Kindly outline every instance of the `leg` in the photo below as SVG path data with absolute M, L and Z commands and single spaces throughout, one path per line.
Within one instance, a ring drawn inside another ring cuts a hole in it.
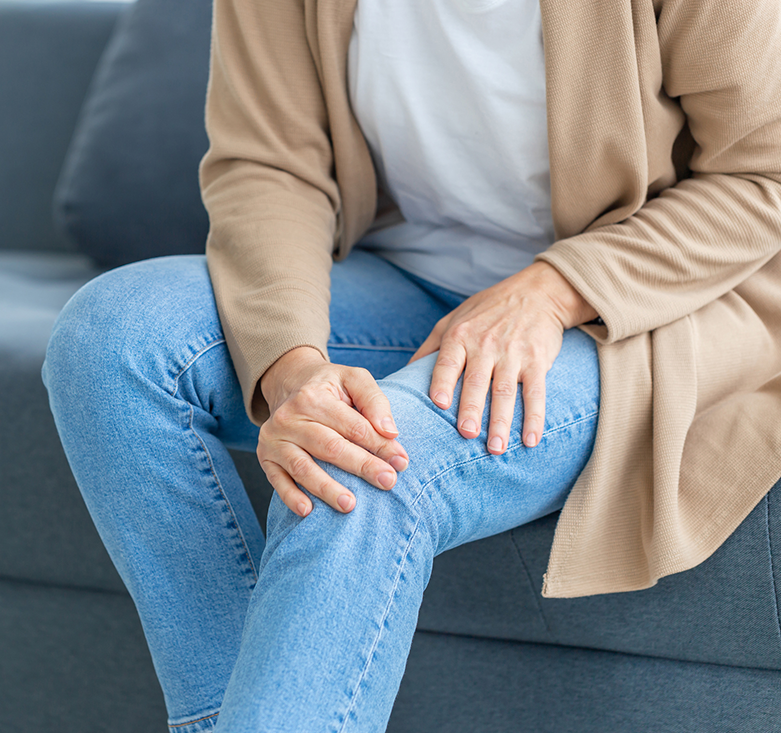
M 183 257 L 145 262 L 112 271 L 88 284 L 68 303 L 55 326 L 43 372 L 65 451 L 99 532 L 137 606 L 165 697 L 172 727 L 187 733 L 211 729 L 238 651 L 238 641 L 264 545 L 263 534 L 224 444 L 253 450 L 258 432 L 244 414 L 238 384 L 225 346 L 203 257 Z
M 137 606 L 166 699 L 172 730 L 187 733 L 211 730 L 238 653 L 242 628 L 264 545 L 262 533 L 225 446 L 254 452 L 258 433 L 244 413 L 239 387 L 224 341 L 203 257 L 173 257 L 144 262 L 112 271 L 86 285 L 63 310 L 52 335 L 44 371 L 54 416 L 75 476 L 100 533 Z M 450 305 L 429 294 L 379 258 L 359 251 L 333 268 L 331 358 L 368 368 L 378 378 L 401 367 Z
M 325 468 L 357 494 L 358 504 L 350 515 L 339 515 L 317 500 L 311 514 L 303 520 L 290 513 L 275 497 L 269 514 L 268 541 L 248 613 L 239 658 L 226 694 L 218 725 L 220 733 L 295 731 L 384 731 L 402 675 L 434 556 L 446 549 L 518 526 L 560 508 L 591 453 L 596 431 L 599 397 L 599 372 L 594 341 L 580 331 L 568 331 L 560 355 L 548 377 L 548 411 L 545 437 L 537 448 L 527 449 L 519 442 L 523 408 L 519 397 L 510 449 L 501 457 L 486 453 L 487 410 L 481 438 L 468 442 L 455 429 L 457 407 L 442 412 L 427 397 L 433 355 L 381 380 L 412 462 L 390 493 L 384 493 L 330 466 Z

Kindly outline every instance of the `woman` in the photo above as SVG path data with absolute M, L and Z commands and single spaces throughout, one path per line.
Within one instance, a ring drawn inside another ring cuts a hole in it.
M 65 449 L 101 534 L 137 605 L 166 697 L 172 731 L 384 730 L 400 680 L 433 556 L 453 546 L 515 527 L 562 507 L 543 594 L 558 597 L 636 590 L 702 562 L 724 541 L 778 478 L 781 348 L 781 14 L 774 0 L 752 0 L 734 8 L 713 0 L 622 0 L 616 3 L 447 0 L 402 4 L 384 0 L 216 1 L 207 116 L 211 146 L 200 172 L 211 223 L 206 268 L 202 258 L 170 258 L 122 268 L 91 283 L 66 306 L 53 335 L 44 371 Z M 274 489 L 265 542 L 225 447 L 254 448 Z M 403 215 L 376 218 L 375 169 Z

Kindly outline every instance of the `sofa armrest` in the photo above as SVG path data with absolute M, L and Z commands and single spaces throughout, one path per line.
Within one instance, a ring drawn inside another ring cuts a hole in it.
M 64 157 L 94 70 L 118 17 L 125 9 L 125 3 L 60 0 L 0 0 L 0 223 L 0 249 L 59 250 L 70 248 L 55 231 L 52 220 L 52 195 Z

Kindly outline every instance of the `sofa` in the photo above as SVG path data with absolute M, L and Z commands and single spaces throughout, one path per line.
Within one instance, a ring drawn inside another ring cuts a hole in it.
M 4 418 L 0 426 L 0 727 L 4 733 L 152 733 L 167 729 L 163 701 L 135 610 L 92 525 L 59 443 L 39 374 L 49 333 L 60 308 L 82 284 L 106 269 L 151 256 L 202 252 L 208 223 L 197 189 L 197 163 L 206 148 L 202 108 L 208 70 L 209 0 L 137 0 L 132 4 L 75 0 L 0 0 L 0 388 Z M 406 672 L 389 727 L 390 733 L 780 733 L 781 721 L 781 480 L 712 557 L 693 570 L 667 578 L 645 591 L 566 600 L 541 598 L 540 590 L 557 518 L 554 514 L 527 526 L 447 552 L 436 560 Z M 271 491 L 251 454 L 233 455 L 262 522 Z

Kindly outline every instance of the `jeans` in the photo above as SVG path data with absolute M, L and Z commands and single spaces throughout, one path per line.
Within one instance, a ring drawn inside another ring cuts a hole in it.
M 133 264 L 104 274 L 84 286 L 65 307 L 54 328 L 43 372 L 60 437 L 94 522 L 137 607 L 165 697 L 171 731 L 241 733 L 251 731 L 374 732 L 384 730 L 401 680 L 434 556 L 453 547 L 513 528 L 560 509 L 592 451 L 598 419 L 599 371 L 594 340 L 579 330 L 566 331 L 561 352 L 548 375 L 546 425 L 540 445 L 528 450 L 520 441 L 523 408 L 519 398 L 508 451 L 497 457 L 485 449 L 489 410 L 487 405 L 480 438 L 467 441 L 456 430 L 458 392 L 450 410 L 438 409 L 427 396 L 435 354 L 404 366 L 437 321 L 463 298 L 409 275 L 376 256 L 359 249 L 332 269 L 330 360 L 369 369 L 387 396 L 411 464 L 387 493 L 329 465 L 324 468 L 356 494 L 356 509 L 344 516 L 313 497 L 313 512 L 301 520 L 275 496 L 270 505 L 265 538 L 226 448 L 255 451 L 259 429 L 249 421 L 219 321 L 204 257 L 169 257 Z

